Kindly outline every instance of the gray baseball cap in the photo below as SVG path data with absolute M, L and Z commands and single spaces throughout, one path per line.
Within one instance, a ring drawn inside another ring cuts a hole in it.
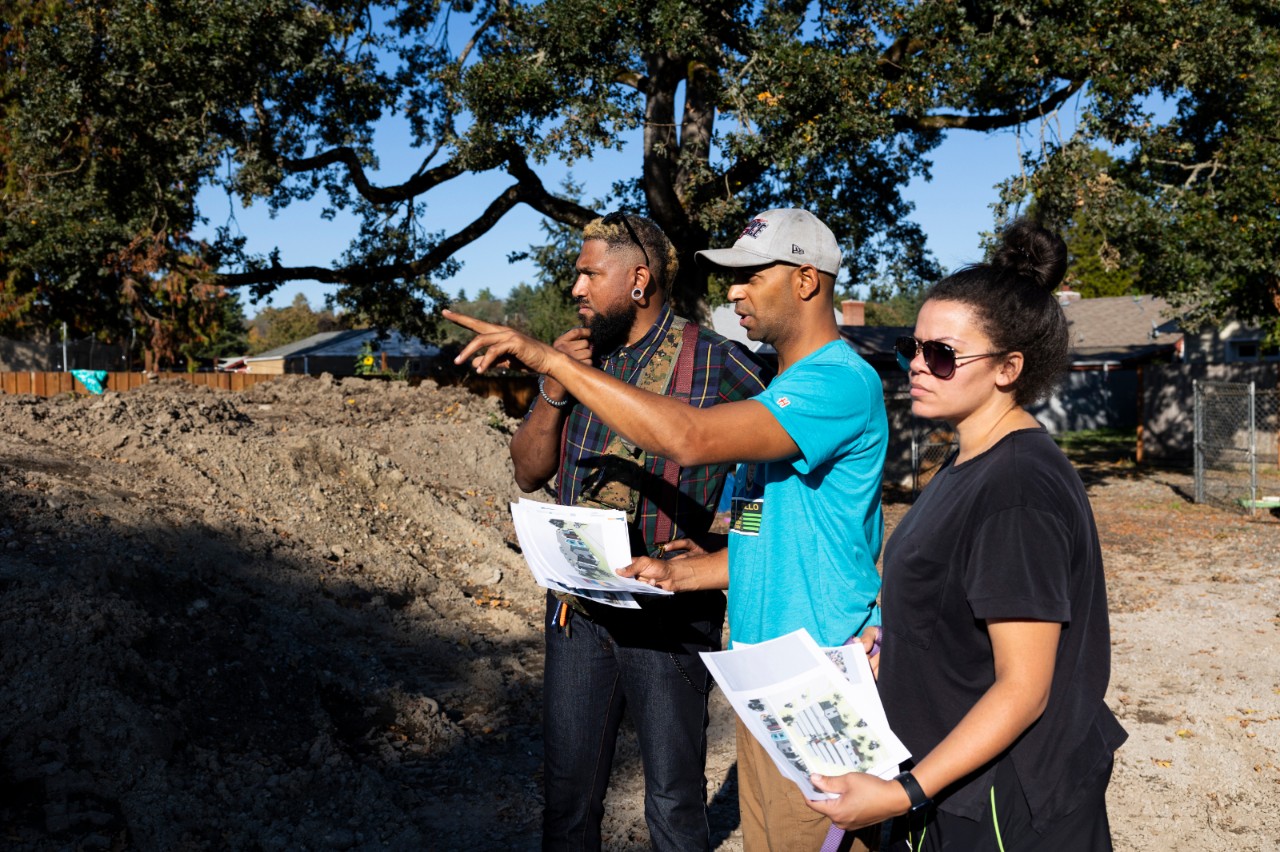
M 770 210 L 755 216 L 746 227 L 731 248 L 702 250 L 695 254 L 699 260 L 718 267 L 735 268 L 762 266 L 775 262 L 781 262 L 798 265 L 811 264 L 820 271 L 834 276 L 838 274 L 842 253 L 831 230 L 817 217 L 805 210 L 792 208 Z

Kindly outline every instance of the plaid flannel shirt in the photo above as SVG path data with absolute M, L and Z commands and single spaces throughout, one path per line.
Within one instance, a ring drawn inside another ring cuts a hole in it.
M 766 387 L 769 375 L 742 347 L 707 328 L 700 326 L 694 360 L 690 404 L 703 408 L 722 402 L 750 399 Z M 586 479 L 597 466 L 592 462 L 605 450 L 611 433 L 607 426 L 584 406 L 575 402 L 570 411 L 557 484 L 557 500 L 564 505 L 576 504 Z M 674 518 L 673 538 L 703 534 L 711 525 L 727 474 L 733 469 L 732 463 L 682 468 L 679 479 L 681 498 Z M 606 373 L 634 384 L 671 326 L 676 315 L 665 305 L 657 322 L 634 347 L 623 346 L 606 356 L 600 366 Z M 641 491 L 633 537 L 649 552 L 660 542 L 654 542 L 659 507 L 657 501 L 667 460 L 647 455 L 646 468 L 652 476 L 653 494 Z

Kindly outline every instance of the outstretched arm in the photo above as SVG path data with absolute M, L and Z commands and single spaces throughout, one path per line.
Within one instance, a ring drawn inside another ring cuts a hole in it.
M 444 317 L 477 334 L 454 360 L 460 364 L 471 361 L 473 368 L 482 373 L 497 363 L 516 361 L 533 371 L 551 377 L 613 429 L 644 450 L 687 466 L 727 462 L 768 461 L 797 455 L 798 446 L 763 404 L 753 401 L 730 402 L 701 409 L 668 397 L 641 390 L 580 362 L 553 347 L 504 327 L 445 310 Z
M 995 682 L 944 739 L 912 769 L 912 774 L 928 796 L 935 796 L 947 786 L 997 757 L 1042 715 L 1048 700 L 1062 624 L 1051 622 L 994 619 L 988 622 L 995 665 Z M 858 772 L 838 777 L 811 776 L 818 790 L 840 794 L 839 798 L 808 803 L 811 808 L 828 816 L 837 825 L 848 830 L 867 826 L 907 812 L 910 802 L 901 784 Z

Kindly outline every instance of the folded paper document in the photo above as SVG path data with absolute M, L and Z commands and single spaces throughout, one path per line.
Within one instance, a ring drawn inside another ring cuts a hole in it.
M 629 578 L 618 577 L 615 571 L 632 563 L 625 512 L 552 504 L 523 499 L 511 505 L 512 518 L 523 554 L 538 584 L 548 589 L 569 593 L 617 607 L 638 608 L 634 594 L 670 595 L 669 592 Z
M 764 747 L 782 774 L 795 782 L 809 799 L 816 800 L 832 797 L 815 789 L 809 781 L 809 773 L 833 776 L 854 772 L 865 772 L 892 779 L 910 753 L 889 728 L 865 652 L 860 643 L 822 650 L 804 629 L 755 645 L 735 644 L 732 650 L 700 654 L 746 727 Z

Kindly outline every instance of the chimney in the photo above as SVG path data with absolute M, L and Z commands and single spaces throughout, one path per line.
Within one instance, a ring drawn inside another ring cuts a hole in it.
M 848 326 L 865 326 L 865 301 L 846 299 L 841 302 L 842 320 L 842 324 Z

